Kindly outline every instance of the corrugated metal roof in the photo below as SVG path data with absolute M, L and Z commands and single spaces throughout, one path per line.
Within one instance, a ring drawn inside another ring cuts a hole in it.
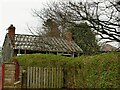
M 24 49 L 29 50 L 44 51 L 59 52 L 82 52 L 82 50 L 73 40 L 68 43 L 67 40 L 63 39 L 64 38 L 49 37 L 42 37 L 34 35 L 29 35 L 19 34 L 15 34 L 15 45 L 14 49 Z

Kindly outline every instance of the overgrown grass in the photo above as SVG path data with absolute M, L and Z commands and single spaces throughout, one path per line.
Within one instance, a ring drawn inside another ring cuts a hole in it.
M 29 66 L 46 67 L 65 67 L 65 71 L 67 72 L 65 76 L 67 81 L 66 86 L 70 88 L 70 87 L 77 88 L 118 88 L 120 83 L 119 84 L 120 80 L 119 70 L 120 66 L 120 53 L 116 52 L 111 52 L 113 53 L 105 53 L 93 56 L 81 56 L 76 58 L 60 56 L 59 55 L 45 54 L 39 54 L 23 55 L 16 57 L 21 65 L 26 69 Z

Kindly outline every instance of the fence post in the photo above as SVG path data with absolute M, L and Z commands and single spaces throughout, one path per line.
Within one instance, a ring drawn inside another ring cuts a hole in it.
M 19 80 L 20 70 L 20 66 L 17 60 L 15 63 L 15 81 L 18 81 Z
M 22 73 L 22 83 L 21 88 L 27 88 L 27 74 L 26 70 L 23 70 Z
M 66 89 L 67 88 L 66 83 L 66 73 L 67 75 L 65 68 L 65 66 L 66 62 L 63 66 L 62 73 L 63 71 L 63 85 L 62 89 Z

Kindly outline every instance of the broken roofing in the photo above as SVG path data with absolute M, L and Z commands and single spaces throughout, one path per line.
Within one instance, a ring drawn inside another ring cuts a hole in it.
M 58 52 L 75 52 L 79 53 L 77 52 L 82 52 L 82 50 L 72 39 L 69 43 L 66 39 L 61 38 L 51 37 L 42 37 L 34 35 L 29 35 L 19 34 L 15 34 L 15 42 L 14 40 L 15 45 L 14 49 L 19 49 L 28 50 L 43 51 Z

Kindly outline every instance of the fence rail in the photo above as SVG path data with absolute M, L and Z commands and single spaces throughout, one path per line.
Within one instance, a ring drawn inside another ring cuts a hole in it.
M 49 68 L 35 67 L 28 67 L 27 70 L 27 88 L 62 88 L 63 86 L 63 73 L 62 68 L 52 68 L 54 67 Z

